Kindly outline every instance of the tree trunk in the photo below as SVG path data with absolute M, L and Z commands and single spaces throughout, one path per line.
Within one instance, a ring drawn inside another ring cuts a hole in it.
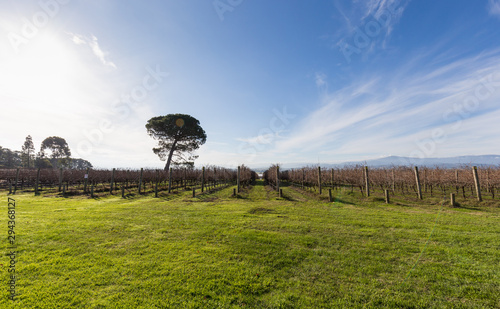
M 164 170 L 167 171 L 169 170 L 173 154 L 175 150 L 176 145 L 178 141 L 176 139 L 173 144 L 168 157 L 167 162 L 165 166 Z

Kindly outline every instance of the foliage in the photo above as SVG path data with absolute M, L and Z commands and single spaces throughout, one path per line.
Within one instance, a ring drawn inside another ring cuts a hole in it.
M 67 166 L 69 162 L 69 159 L 71 155 L 71 152 L 67 143 L 65 139 L 57 136 L 53 136 L 47 138 L 42 142 L 39 154 L 39 157 L 43 159 L 50 156 L 52 166 L 56 167 L 63 166 Z
M 93 166 L 89 161 L 79 158 L 71 158 L 69 159 L 68 168 L 73 169 L 83 169 L 92 168 Z
M 4 148 L 0 146 L 0 168 L 14 168 L 20 166 L 21 162 L 21 157 L 20 152 L 16 151 L 13 151 L 7 148 Z
M 52 161 L 47 158 L 45 158 L 39 155 L 37 155 L 35 159 L 34 164 L 35 168 L 54 168 L 57 166 L 53 166 Z
M 64 138 L 57 137 L 55 136 L 47 138 L 42 142 L 40 152 L 35 155 L 35 149 L 32 138 L 29 134 L 26 138 L 21 151 L 13 151 L 7 148 L 0 147 L 0 168 L 51 168 L 64 167 L 74 169 L 78 169 L 93 168 L 92 164 L 86 160 L 78 158 L 71 158 L 71 152 L 67 143 Z
M 146 128 L 149 135 L 158 141 L 158 147 L 153 148 L 153 152 L 159 156 L 161 160 L 167 160 L 165 170 L 169 169 L 171 163 L 177 166 L 182 166 L 193 167 L 194 161 L 197 157 L 193 152 L 206 142 L 206 134 L 200 125 L 199 121 L 190 115 L 180 114 L 170 114 L 165 116 L 152 117 L 146 124 Z
M 22 167 L 26 167 L 29 168 L 33 165 L 33 161 L 35 157 L 35 148 L 32 139 L 33 138 L 29 135 L 28 135 L 22 147 L 22 152 L 21 150 L 22 156 Z

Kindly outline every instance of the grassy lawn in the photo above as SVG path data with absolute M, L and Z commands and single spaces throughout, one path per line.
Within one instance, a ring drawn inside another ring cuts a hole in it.
M 1 212 L 0 221 L 4 236 L 0 245 L 2 274 L 0 289 L 0 308 L 496 308 L 500 307 L 500 202 L 451 208 L 436 201 L 387 204 L 377 198 L 360 198 L 343 191 L 335 192 L 336 202 L 328 204 L 327 200 L 290 187 L 283 188 L 284 198 L 279 198 L 259 181 L 254 187 L 247 189 L 237 197 L 231 197 L 232 187 L 213 193 L 192 198 L 190 191 L 157 197 L 145 196 L 131 196 L 123 200 L 119 195 L 91 199 L 86 197 L 35 197 L 30 194 L 13 195 L 17 203 L 15 229 L 17 245 L 16 268 L 16 301 L 9 300 L 7 221 L 7 194 L 0 193 Z

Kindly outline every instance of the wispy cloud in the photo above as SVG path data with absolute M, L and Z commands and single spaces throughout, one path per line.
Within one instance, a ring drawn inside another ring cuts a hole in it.
M 410 0 L 370 0 L 368 1 L 353 1 L 348 9 L 341 6 L 337 0 L 334 5 L 341 16 L 341 20 L 345 21 L 344 25 L 337 30 L 334 36 L 335 46 L 339 48 L 348 62 L 350 63 L 352 54 L 359 54 L 363 52 L 369 53 L 374 51 L 378 48 L 387 49 L 387 43 L 396 24 L 398 24 Z
M 327 80 L 327 75 L 323 73 L 319 72 L 316 72 L 315 77 L 315 82 L 317 87 L 320 88 L 326 85 L 327 85 L 327 83 L 326 78 Z
M 247 143 L 253 145 L 267 145 L 271 144 L 276 135 L 271 133 L 260 135 L 254 137 L 246 138 L 238 138 L 235 140 Z
M 500 0 L 489 0 L 488 5 L 489 14 L 492 15 L 499 17 L 500 17 Z
M 334 5 L 337 10 L 341 15 L 342 16 L 345 23 L 346 23 L 347 29 L 351 29 L 353 28 L 352 24 L 351 19 L 346 12 L 344 8 L 343 8 L 338 0 L 334 0 Z
M 75 44 L 79 45 L 86 44 L 86 42 L 81 36 L 77 35 L 73 35 L 72 40 Z
M 378 20 L 382 25 L 388 29 L 387 32 L 390 33 L 393 26 L 399 22 L 407 5 L 409 4 L 410 0 L 370 0 L 368 1 L 353 1 L 349 9 L 347 10 L 343 8 L 336 2 L 336 7 L 348 26 L 347 29 L 352 32 L 371 20 Z
M 107 65 L 116 68 L 116 65 L 112 62 L 107 60 L 107 53 L 102 50 L 99 45 L 98 42 L 97 38 L 94 36 L 92 36 L 92 41 L 89 42 L 89 44 L 92 49 L 92 50 L 94 53 L 104 65 Z
M 495 50 L 478 56 L 459 60 L 444 66 L 420 69 L 423 63 L 416 63 L 412 74 L 407 74 L 403 77 L 397 72 L 387 72 L 376 78 L 366 78 L 354 85 L 337 90 L 329 95 L 324 105 L 307 116 L 302 121 L 288 137 L 277 142 L 276 152 L 301 151 L 320 152 L 326 155 L 336 155 L 393 153 L 406 156 L 421 153 L 425 155 L 442 155 L 498 152 L 498 148 L 491 149 L 500 142 L 500 136 L 491 132 L 499 118 L 500 108 L 498 104 L 500 97 L 500 50 Z M 464 145 L 463 140 L 475 142 Z
M 387 32 L 390 33 L 394 24 L 398 23 L 403 14 L 406 6 L 408 5 L 409 1 L 393 0 L 371 0 L 366 3 L 365 15 L 363 19 L 366 19 L 372 16 L 377 20 L 383 19 L 388 29 Z
M 116 68 L 116 65 L 112 62 L 107 59 L 108 57 L 108 53 L 104 51 L 103 51 L 98 42 L 98 39 L 93 34 L 90 39 L 78 34 L 71 34 L 72 36 L 72 40 L 75 44 L 80 45 L 88 45 L 91 49 L 94 55 L 99 59 L 102 64 L 115 68 Z

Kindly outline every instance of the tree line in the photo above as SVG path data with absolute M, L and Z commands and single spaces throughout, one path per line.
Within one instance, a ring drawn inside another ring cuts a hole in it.
M 194 153 L 202 145 L 206 142 L 207 135 L 201 126 L 199 120 L 189 115 L 183 114 L 167 114 L 169 115 L 153 117 L 146 124 L 147 133 L 158 142 L 157 147 L 153 148 L 153 152 L 162 160 L 167 161 L 164 168 L 165 172 L 169 170 L 171 165 L 176 168 L 184 167 L 194 169 L 194 160 L 199 157 Z M 65 139 L 57 136 L 48 137 L 42 141 L 39 152 L 36 152 L 32 138 L 29 134 L 26 138 L 21 151 L 14 151 L 0 146 L 0 168 L 61 168 L 84 169 L 93 167 L 91 163 L 82 159 L 71 158 L 71 152 Z
M 58 168 L 62 167 L 66 168 L 83 169 L 93 167 L 91 163 L 83 159 L 71 157 L 71 151 L 65 139 L 57 136 L 46 137 L 41 143 L 40 150 L 36 152 L 32 137 L 28 134 L 21 148 L 21 151 L 13 150 L 0 146 L 0 168 Z

